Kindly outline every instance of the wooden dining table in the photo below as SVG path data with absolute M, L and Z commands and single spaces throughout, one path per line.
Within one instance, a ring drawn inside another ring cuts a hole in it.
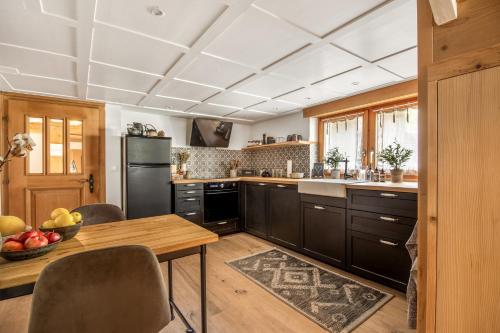
M 168 280 L 169 298 L 172 314 L 177 313 L 189 332 L 195 331 L 175 303 L 173 295 L 172 260 L 194 254 L 200 254 L 201 329 L 203 333 L 207 332 L 206 289 L 206 245 L 218 241 L 218 235 L 203 228 L 176 215 L 167 215 L 93 225 L 87 226 L 83 225 L 80 231 L 74 238 L 59 244 L 56 249 L 43 256 L 23 261 L 10 261 L 0 258 L 0 300 L 30 294 L 39 275 L 48 264 L 66 256 L 82 252 L 116 246 L 129 245 L 142 245 L 150 248 L 156 255 L 160 262 L 168 261 Z

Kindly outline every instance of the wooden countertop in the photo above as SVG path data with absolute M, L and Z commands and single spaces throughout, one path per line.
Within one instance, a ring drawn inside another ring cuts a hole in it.
M 416 182 L 392 183 L 390 182 L 367 182 L 363 183 L 347 184 L 346 186 L 347 188 L 356 189 L 372 190 L 387 191 L 403 192 L 414 193 L 418 193 L 418 183 Z
M 123 245 L 143 245 L 149 247 L 157 255 L 165 254 L 191 248 L 218 241 L 218 235 L 207 230 L 176 215 L 168 215 L 87 226 L 82 226 L 81 230 L 73 239 L 60 243 L 56 249 L 43 256 L 28 260 L 10 262 L 0 257 L 0 289 L 23 285 L 35 282 L 38 276 L 46 265 L 60 258 L 73 254 L 90 250 Z
M 171 181 L 175 184 L 198 183 L 219 182 L 234 181 L 270 183 L 291 184 L 297 184 L 301 181 L 306 179 L 276 178 L 268 177 L 240 177 L 236 178 L 224 178 L 202 179 L 184 179 Z M 346 188 L 371 190 L 392 191 L 399 192 L 418 193 L 418 183 L 416 182 L 393 183 L 389 182 L 365 182 L 363 183 L 346 184 Z

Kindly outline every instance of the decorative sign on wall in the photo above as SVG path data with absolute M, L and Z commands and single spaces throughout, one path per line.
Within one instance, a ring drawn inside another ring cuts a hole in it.
M 313 168 L 311 174 L 311 178 L 324 178 L 324 164 L 322 163 L 314 163 Z

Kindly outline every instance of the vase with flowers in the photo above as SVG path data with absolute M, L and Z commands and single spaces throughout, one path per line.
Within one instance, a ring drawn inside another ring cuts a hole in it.
M 178 153 L 178 162 L 180 165 L 180 173 L 184 175 L 187 171 L 187 162 L 190 156 L 189 152 L 187 151 L 182 151 Z
M 231 160 L 229 161 L 230 167 L 230 178 L 236 178 L 237 176 L 237 171 L 240 165 L 240 161 L 238 160 Z
M 31 152 L 36 145 L 36 144 L 32 138 L 26 133 L 17 133 L 13 138 L 8 144 L 8 148 L 6 152 L 2 157 L 0 154 L 0 173 L 3 168 L 11 159 L 12 157 L 25 158 L 30 150 Z

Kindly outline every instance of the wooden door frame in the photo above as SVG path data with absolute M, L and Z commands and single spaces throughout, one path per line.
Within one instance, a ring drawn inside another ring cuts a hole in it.
M 7 104 L 9 100 L 17 100 L 31 102 L 41 102 L 64 105 L 91 108 L 96 110 L 99 114 L 99 122 L 98 126 L 99 132 L 99 177 L 100 181 L 99 185 L 99 202 L 106 202 L 106 170 L 105 149 L 106 145 L 105 128 L 105 105 L 102 103 L 53 97 L 7 92 L 0 92 L 0 121 L 0 133 L 4 133 L 0 137 L 0 152 L 4 152 L 7 148 L 8 137 L 7 129 L 8 125 L 7 112 Z M 0 214 L 7 214 L 9 205 L 8 199 L 8 168 L 4 168 L 4 171 L 0 175 L 1 185 L 1 209 Z

